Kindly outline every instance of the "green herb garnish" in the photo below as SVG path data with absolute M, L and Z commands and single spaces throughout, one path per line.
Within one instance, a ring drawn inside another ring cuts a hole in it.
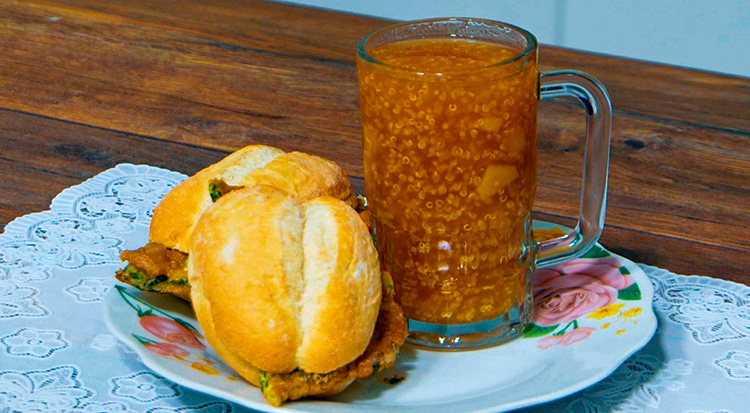
M 209 195 L 210 195 L 212 202 L 215 202 L 223 195 L 219 189 L 218 185 L 214 182 L 210 182 L 208 186 Z

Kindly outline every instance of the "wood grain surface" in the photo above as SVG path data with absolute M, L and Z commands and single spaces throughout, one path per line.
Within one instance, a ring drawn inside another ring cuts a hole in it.
M 309 152 L 335 160 L 350 172 L 356 188 L 362 189 L 362 156 L 354 53 L 358 40 L 388 21 L 263 1 L 133 0 L 102 2 L 94 0 L 0 1 L 0 228 L 20 215 L 47 209 L 52 198 L 63 189 L 122 162 L 153 165 L 190 174 L 247 144 L 260 143 Z M 682 274 L 703 274 L 750 284 L 750 79 L 543 46 L 539 57 L 543 70 L 578 69 L 598 77 L 611 92 L 614 113 L 607 225 L 601 242 L 610 249 L 637 262 L 660 266 Z M 543 102 L 540 108 L 539 147 L 539 192 L 535 208 L 538 218 L 571 225 L 577 215 L 582 160 L 583 110 L 566 102 Z

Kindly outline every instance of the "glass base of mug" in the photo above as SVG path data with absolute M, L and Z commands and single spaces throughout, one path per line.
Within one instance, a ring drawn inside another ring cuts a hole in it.
M 492 346 L 508 342 L 520 336 L 524 328 L 531 320 L 531 301 L 529 296 L 525 302 L 499 317 L 495 319 L 473 323 L 445 325 L 422 322 L 415 320 L 408 319 L 408 334 L 407 341 L 415 345 L 435 350 L 456 350 L 475 349 Z

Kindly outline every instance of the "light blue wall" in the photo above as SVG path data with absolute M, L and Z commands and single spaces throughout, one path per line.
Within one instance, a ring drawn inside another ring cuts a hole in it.
M 482 17 L 516 24 L 533 32 L 542 43 L 683 66 L 750 77 L 750 0 L 524 0 L 301 0 L 292 0 L 293 3 L 400 20 L 448 16 Z

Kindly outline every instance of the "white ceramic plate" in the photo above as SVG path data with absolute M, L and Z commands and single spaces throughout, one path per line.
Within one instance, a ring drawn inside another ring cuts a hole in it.
M 157 373 L 181 385 L 261 411 L 307 412 L 312 411 L 344 412 L 351 411 L 424 411 L 439 412 L 478 411 L 497 412 L 529 406 L 557 399 L 592 385 L 606 377 L 632 354 L 644 346 L 655 332 L 657 323 L 652 307 L 653 287 L 643 271 L 630 261 L 597 247 L 583 259 L 576 260 L 565 267 L 552 267 L 557 274 L 547 272 L 546 277 L 576 275 L 568 287 L 582 294 L 598 294 L 609 304 L 592 312 L 584 307 L 575 320 L 565 319 L 555 327 L 542 311 L 537 313 L 536 320 L 540 325 L 527 330 L 528 336 L 500 346 L 479 350 L 456 352 L 436 352 L 405 345 L 396 366 L 365 381 L 356 382 L 341 394 L 327 401 L 313 400 L 289 402 L 276 409 L 266 403 L 258 389 L 246 383 L 219 359 L 202 338 L 199 326 L 188 304 L 171 296 L 140 292 L 128 286 L 119 285 L 109 295 L 105 304 L 105 320 L 110 330 L 137 353 L 146 365 Z M 581 275 L 589 277 L 595 288 L 580 285 Z M 403 381 L 391 385 L 390 378 L 405 377 Z M 551 228 L 547 223 L 535 227 Z

